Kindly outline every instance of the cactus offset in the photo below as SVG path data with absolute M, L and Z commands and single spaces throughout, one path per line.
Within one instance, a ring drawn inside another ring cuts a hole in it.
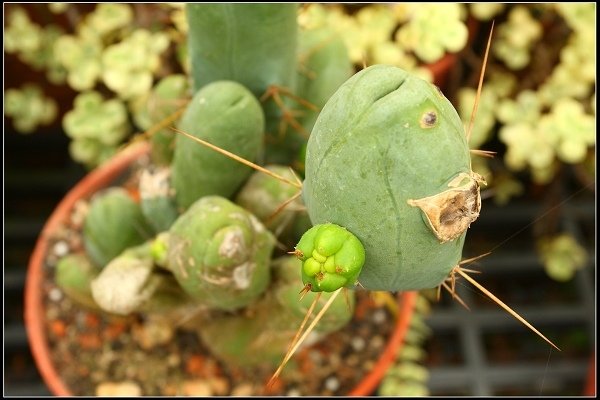
M 131 197 L 125 189 L 119 188 L 111 188 L 97 195 L 90 201 L 90 208 L 86 217 L 83 231 L 85 248 L 91 260 L 99 267 L 103 267 L 128 247 L 143 243 L 150 237 L 152 231 L 145 219 L 139 205 Z
M 264 116 L 258 100 L 244 86 L 232 81 L 218 81 L 207 85 L 196 93 L 188 106 L 178 125 L 182 131 L 205 140 L 219 147 L 232 152 L 248 160 L 255 160 L 262 148 L 264 127 Z M 208 195 L 231 196 L 252 172 L 250 168 L 213 151 L 200 146 L 187 137 L 177 135 L 172 166 L 172 182 L 178 206 L 185 209 L 198 199 Z
M 174 223 L 169 232 L 168 243 L 168 267 L 184 290 L 197 301 L 208 306 L 224 310 L 234 310 L 247 305 L 257 299 L 268 286 L 270 278 L 269 262 L 275 241 L 271 233 L 250 213 L 224 198 L 216 196 L 206 196 L 196 202 Z

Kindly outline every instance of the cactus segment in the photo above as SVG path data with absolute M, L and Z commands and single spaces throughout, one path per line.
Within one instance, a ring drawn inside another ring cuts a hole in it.
M 307 132 L 311 132 L 320 111 L 327 101 L 344 82 L 352 76 L 354 69 L 345 44 L 339 34 L 329 27 L 325 26 L 319 28 L 300 31 L 299 40 L 298 96 L 316 106 L 318 110 L 306 109 L 299 121 Z
M 301 238 L 296 247 L 296 255 L 302 262 L 302 280 L 305 285 L 310 285 L 311 291 L 317 292 L 321 291 L 332 292 L 342 287 L 355 285 L 365 260 L 365 251 L 361 243 L 351 232 L 340 226 L 331 223 L 317 225 L 308 230 Z
M 244 87 L 236 82 L 220 81 L 209 84 L 197 92 L 189 104 L 179 123 L 179 129 L 185 132 L 251 161 L 256 159 L 262 147 L 264 135 L 264 116 L 258 100 Z M 188 208 L 192 203 L 203 196 L 214 195 L 229 197 L 233 194 L 252 172 L 250 168 L 212 150 L 199 145 L 189 138 L 179 135 L 176 139 L 172 168 L 172 182 L 178 206 L 184 209 Z
M 168 246 L 168 267 L 184 290 L 198 302 L 222 310 L 234 310 L 247 305 L 257 299 L 267 287 L 270 279 L 269 261 L 275 242 L 273 235 L 250 213 L 226 199 L 218 196 L 206 196 L 196 202 L 183 214 L 177 219 L 169 231 Z
M 269 291 L 255 303 L 249 307 L 249 313 L 216 316 L 203 322 L 197 329 L 202 340 L 215 356 L 229 365 L 242 368 L 263 367 L 273 368 L 280 362 L 296 332 L 316 294 L 310 294 L 299 300 L 298 289 L 302 284 L 298 271 L 302 263 L 295 257 L 285 256 L 273 260 L 272 267 L 274 278 L 273 291 Z M 314 334 L 305 344 L 309 344 L 324 338 L 329 333 L 339 329 L 351 320 L 355 304 L 355 292 L 349 292 L 348 302 L 341 296 L 337 297 L 315 329 Z M 319 312 L 332 293 L 323 293 L 322 299 L 315 309 Z
M 219 80 L 234 80 L 249 88 L 259 98 L 270 85 L 278 85 L 292 88 L 295 77 L 297 30 L 297 4 L 237 4 L 215 3 L 213 4 L 186 4 L 186 11 L 189 27 L 189 52 L 195 91 L 209 83 Z
M 104 310 L 110 313 L 122 315 L 126 315 L 140 310 L 143 304 L 149 300 L 159 286 L 159 281 L 157 277 L 152 274 L 153 268 L 153 261 L 149 258 L 139 258 L 126 254 L 113 259 L 91 283 L 92 295 L 96 303 Z
M 141 200 L 141 209 L 146 219 L 153 228 L 156 233 L 166 231 L 178 217 L 178 212 L 174 197 L 174 191 L 171 187 L 170 180 L 171 173 L 169 167 L 159 167 L 154 169 L 146 169 L 142 171 L 139 183 L 139 189 Z
M 459 262 L 468 225 L 477 217 L 480 207 L 479 178 L 471 172 L 469 150 L 461 121 L 452 105 L 435 86 L 396 67 L 376 64 L 356 74 L 341 86 L 324 107 L 313 129 L 307 147 L 305 179 L 303 187 L 303 199 L 313 224 L 331 222 L 345 227 L 358 237 L 367 252 L 365 264 L 358 278 L 362 286 L 370 290 L 416 290 L 438 286 Z M 453 221 L 450 228 L 445 227 L 447 217 Z M 452 201 L 460 202 L 453 208 Z
M 235 203 L 246 209 L 252 213 L 270 230 L 277 236 L 278 236 L 292 224 L 299 209 L 302 205 L 300 199 L 296 199 L 275 215 L 281 205 L 297 194 L 298 190 L 290 185 L 267 175 L 259 171 L 255 171 L 240 190 L 235 199 Z M 297 178 L 288 166 L 277 165 L 267 165 L 265 168 L 293 182 Z
M 92 298 L 91 289 L 91 282 L 98 274 L 100 270 L 94 266 L 88 258 L 83 254 L 69 254 L 58 261 L 55 272 L 55 281 L 58 287 L 69 297 L 79 303 L 87 307 L 97 309 L 98 307 Z
M 140 207 L 129 195 L 127 191 L 122 188 L 114 187 L 97 194 L 90 202 L 90 208 L 85 220 L 83 231 L 84 246 L 92 262 L 99 267 L 103 267 L 127 248 L 143 243 L 150 236 L 152 231 L 144 217 Z

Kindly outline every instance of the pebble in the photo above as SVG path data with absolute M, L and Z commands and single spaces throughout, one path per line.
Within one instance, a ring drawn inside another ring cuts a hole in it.
M 219 396 L 223 396 L 227 394 L 229 390 L 229 383 L 227 379 L 214 377 L 208 380 L 210 386 L 215 395 Z
M 248 383 L 242 383 L 233 388 L 233 389 L 231 393 L 231 396 L 238 396 L 245 397 L 252 396 L 254 393 L 254 389 L 252 384 Z
M 57 288 L 54 288 L 50 290 L 48 294 L 49 299 L 54 302 L 59 302 L 63 297 L 62 291 L 61 290 Z
M 132 396 L 141 396 L 142 394 L 141 387 L 137 383 L 130 381 L 124 381 L 122 382 L 103 382 L 99 384 L 96 388 L 96 396 L 102 397 L 111 396 L 117 396 L 121 397 Z
M 175 333 L 173 327 L 159 322 L 161 321 L 147 321 L 147 323 L 134 325 L 132 332 L 134 340 L 139 344 L 141 348 L 148 350 L 160 345 L 170 342 Z
M 377 309 L 373 314 L 373 318 L 372 316 L 373 321 L 377 324 L 381 324 L 385 322 L 387 320 L 387 316 L 384 310 L 382 309 Z
M 385 342 L 382 336 L 378 335 L 374 337 L 373 337 L 370 342 L 370 347 L 375 349 L 379 348 L 383 346 Z
M 183 394 L 189 396 L 212 396 L 213 392 L 208 382 L 201 380 L 192 380 L 190 381 L 184 381 L 183 386 Z
M 351 342 L 352 348 L 356 351 L 360 351 L 364 349 L 366 344 L 364 339 L 361 337 L 354 337 Z
M 69 247 L 67 243 L 62 240 L 55 243 L 53 249 L 54 254 L 58 256 L 58 257 L 62 257 L 69 253 Z
M 167 365 L 171 367 L 175 367 L 179 366 L 181 362 L 181 358 L 176 354 L 170 354 L 167 358 Z
M 326 379 L 325 384 L 325 388 L 330 391 L 335 392 L 340 387 L 340 383 L 338 379 L 335 377 L 330 377 Z

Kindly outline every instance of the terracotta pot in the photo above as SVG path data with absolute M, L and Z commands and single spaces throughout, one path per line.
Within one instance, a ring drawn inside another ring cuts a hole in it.
M 42 377 L 52 393 L 58 396 L 69 396 L 73 394 L 51 362 L 51 354 L 48 343 L 44 321 L 45 316 L 43 300 L 43 271 L 44 261 L 48 248 L 48 240 L 59 227 L 69 216 L 74 206 L 79 199 L 88 198 L 97 191 L 108 186 L 125 171 L 134 160 L 148 153 L 150 149 L 148 143 L 138 143 L 121 152 L 108 162 L 91 172 L 74 187 L 63 199 L 56 208 L 45 225 L 38 239 L 30 260 L 25 288 L 25 324 L 32 353 Z M 363 396 L 370 395 L 375 389 L 394 360 L 395 356 L 402 345 L 411 319 L 417 294 L 413 292 L 406 292 L 398 296 L 400 313 L 391 336 L 380 358 L 372 370 L 349 394 L 353 396 Z

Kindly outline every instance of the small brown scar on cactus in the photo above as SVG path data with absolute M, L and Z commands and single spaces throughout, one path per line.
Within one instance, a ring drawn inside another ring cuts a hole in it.
M 428 129 L 434 127 L 437 121 L 437 113 L 434 111 L 426 111 L 421 117 L 419 123 L 420 127 L 424 129 Z

